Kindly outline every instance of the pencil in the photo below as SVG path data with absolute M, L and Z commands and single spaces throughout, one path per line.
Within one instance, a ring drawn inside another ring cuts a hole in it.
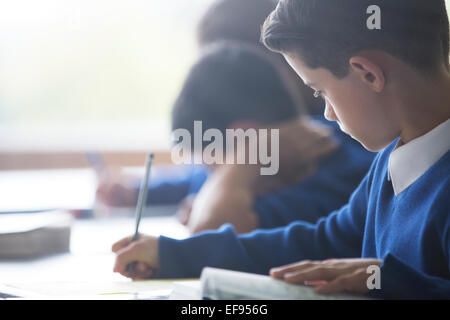
M 145 207 L 147 200 L 147 195 L 149 186 L 148 186 L 150 178 L 150 174 L 151 166 L 154 154 L 150 154 L 147 156 L 146 165 L 144 178 L 140 185 L 138 200 L 135 213 L 135 231 L 133 236 L 131 242 L 137 241 L 139 236 L 139 227 L 142 215 L 143 208 Z M 132 273 L 137 262 L 132 262 L 127 265 L 126 269 L 127 273 Z
M 105 161 L 104 160 L 100 152 L 96 152 L 92 151 L 93 152 L 87 152 L 86 151 L 85 156 L 89 164 L 99 176 L 100 176 L 106 167 Z

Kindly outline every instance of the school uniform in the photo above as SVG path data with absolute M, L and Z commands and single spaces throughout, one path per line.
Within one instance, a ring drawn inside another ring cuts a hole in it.
M 166 173 L 162 173 L 155 177 L 152 177 L 147 198 L 147 204 L 152 205 L 172 205 L 179 204 L 186 196 L 198 193 L 208 178 L 210 172 L 206 167 L 197 165 L 186 166 L 173 168 L 175 172 Z M 139 186 L 137 183 L 134 188 L 139 191 Z
M 263 274 L 267 274 L 271 268 L 307 259 L 316 260 L 357 257 L 382 259 L 381 274 L 381 290 L 371 290 L 370 295 L 386 298 L 450 298 L 450 292 L 450 138 L 450 119 L 431 131 L 405 145 L 397 147 L 398 140 L 377 155 L 368 173 L 352 195 L 347 205 L 318 220 L 316 224 L 298 221 L 285 227 L 269 230 L 259 230 L 243 235 L 237 235 L 231 225 L 225 225 L 218 231 L 205 232 L 184 240 L 176 240 L 161 236 L 159 240 L 160 278 L 181 277 L 197 277 L 205 266 L 217 267 Z

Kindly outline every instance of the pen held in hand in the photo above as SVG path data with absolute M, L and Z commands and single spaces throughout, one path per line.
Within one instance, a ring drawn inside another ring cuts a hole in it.
M 85 153 L 85 157 L 89 164 L 94 170 L 99 177 L 105 169 L 106 168 L 106 164 L 100 152 L 96 152 L 92 151 L 93 152 L 87 152 Z
M 139 237 L 139 226 L 142 215 L 142 212 L 146 204 L 147 200 L 147 196 L 149 185 L 150 174 L 151 166 L 154 154 L 150 154 L 147 158 L 144 178 L 141 183 L 139 192 L 138 201 L 135 214 L 135 231 L 131 242 L 137 241 Z M 129 263 L 126 267 L 126 273 L 130 274 L 134 273 L 137 261 Z

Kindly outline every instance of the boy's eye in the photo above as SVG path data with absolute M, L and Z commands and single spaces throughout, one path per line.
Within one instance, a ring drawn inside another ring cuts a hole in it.
M 315 98 L 318 98 L 322 96 L 322 91 L 318 90 L 315 90 L 314 94 L 313 94 Z

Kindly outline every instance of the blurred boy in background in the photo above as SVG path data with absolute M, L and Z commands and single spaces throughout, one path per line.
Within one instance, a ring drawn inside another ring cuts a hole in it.
M 198 25 L 197 36 L 200 49 L 217 40 L 240 40 L 255 45 L 259 45 L 259 30 L 265 18 L 275 7 L 277 1 L 269 0 L 250 0 L 246 1 L 224 0 L 214 2 L 202 18 Z M 148 195 L 148 204 L 161 205 L 181 204 L 179 214 L 181 220 L 186 222 L 195 196 L 207 179 L 210 172 L 206 167 L 195 165 L 173 166 L 155 166 L 154 175 L 151 180 L 150 191 Z M 108 170 L 101 175 L 97 192 L 97 197 L 100 202 L 112 207 L 130 207 L 136 205 L 139 185 L 139 179 L 131 175 L 127 175 L 117 170 Z M 278 55 L 272 55 L 287 78 L 285 84 L 293 87 L 299 85 L 304 89 L 311 90 L 300 82 L 298 78 Z M 311 98 L 308 104 L 304 103 L 302 95 L 296 90 L 291 90 L 293 96 L 299 109 L 314 105 L 323 105 L 318 101 L 311 103 Z M 317 139 L 316 132 L 311 131 L 309 135 L 303 135 L 305 140 L 310 136 L 312 140 Z M 327 135 L 326 130 L 319 134 L 325 147 L 331 141 L 326 141 L 322 135 Z M 232 20 L 228 20 L 236 11 L 239 15 Z M 285 134 L 286 139 L 290 139 L 291 134 Z M 311 165 L 315 165 L 316 161 L 312 158 Z M 256 10 L 253 4 L 258 3 Z M 293 129 L 285 128 L 286 132 Z M 293 153 L 298 153 L 293 149 Z M 301 150 L 303 154 L 306 150 Z
M 329 128 L 318 127 L 310 124 L 306 116 L 301 122 L 294 116 L 280 128 L 281 159 L 292 159 L 290 164 L 286 161 L 281 162 L 280 174 L 271 179 L 257 178 L 258 183 L 246 183 L 247 189 L 238 200 L 229 201 L 233 191 L 231 185 L 227 193 L 224 188 L 220 198 L 211 196 L 214 191 L 207 190 L 217 187 L 219 179 L 212 179 L 207 188 L 203 189 L 201 200 L 197 201 L 194 219 L 190 220 L 191 212 L 195 198 L 210 174 L 210 170 L 201 166 L 186 167 L 179 176 L 174 178 L 160 179 L 154 182 L 149 193 L 149 204 L 181 203 L 179 216 L 182 223 L 188 225 L 191 232 L 195 233 L 203 230 L 216 228 L 226 222 L 234 222 L 238 232 L 246 232 L 258 228 L 271 228 L 285 225 L 298 219 L 312 222 L 345 204 L 349 196 L 369 168 L 373 155 L 340 131 L 337 126 L 326 121 L 320 114 L 311 119 L 324 124 Z M 276 7 L 276 2 L 271 0 L 219 0 L 214 3 L 200 21 L 197 34 L 199 46 L 203 48 L 217 41 L 226 40 L 235 40 L 254 45 L 265 51 L 277 69 L 298 111 L 306 110 L 313 114 L 323 111 L 323 103 L 318 99 L 311 100 L 310 89 L 303 84 L 280 55 L 272 53 L 263 47 L 259 41 L 260 28 L 265 18 Z M 111 205 L 125 205 L 132 206 L 136 203 L 138 183 L 124 184 L 119 177 L 118 181 L 106 181 L 100 185 L 98 194 L 100 199 Z M 250 91 L 246 94 L 243 90 L 235 93 L 234 106 L 227 109 L 227 116 L 238 121 L 242 114 L 241 102 L 236 104 L 240 97 L 241 101 L 251 101 L 251 95 L 261 94 Z M 193 112 L 197 120 L 220 118 L 218 112 L 208 115 L 204 112 L 217 112 L 217 103 L 196 108 L 202 112 Z M 177 106 L 173 112 L 173 119 L 182 119 L 177 113 L 188 114 L 181 109 L 181 98 L 178 98 Z M 329 153 L 332 142 L 325 137 L 331 135 L 339 144 L 337 152 Z M 274 103 L 270 112 L 266 109 L 261 111 L 270 115 L 280 107 L 279 103 Z M 232 202 L 236 209 L 225 212 L 222 205 L 225 200 L 228 208 Z M 217 100 L 229 101 L 223 92 L 217 91 Z M 250 225 L 238 226 L 246 217 L 255 222 Z M 199 95 L 201 90 L 208 91 L 208 82 L 204 87 L 191 94 Z M 237 78 L 230 75 L 222 81 L 234 82 Z M 327 154 L 328 158 L 320 162 L 318 158 Z M 305 181 L 300 181 L 307 173 L 312 173 Z M 215 76 L 215 72 L 204 70 L 210 76 Z M 234 170 L 228 170 L 227 175 L 234 175 Z M 227 179 L 222 172 L 220 180 Z M 255 185 L 267 187 L 253 189 Z M 259 101 L 257 96 L 253 96 L 253 101 Z M 256 118 L 250 120 L 255 122 Z
M 206 183 L 198 194 L 186 223 L 193 233 L 209 229 L 215 229 L 227 222 L 232 223 L 238 233 L 244 233 L 259 228 L 272 228 L 297 220 L 316 220 L 331 208 L 335 208 L 347 201 L 348 196 L 363 177 L 372 159 L 372 154 L 364 150 L 354 142 L 349 143 L 345 134 L 340 134 L 337 128 L 329 128 L 338 147 L 319 161 L 316 168 L 302 168 L 304 159 L 295 152 L 301 153 L 298 146 L 306 141 L 304 150 L 314 153 L 314 149 L 322 152 L 308 135 L 311 130 L 322 129 L 326 121 L 314 122 L 300 115 L 295 98 L 278 69 L 274 64 L 272 57 L 259 47 L 247 45 L 243 43 L 226 41 L 210 45 L 190 71 L 174 107 L 172 115 L 172 130 L 185 129 L 194 137 L 194 121 L 202 121 L 203 130 L 218 129 L 224 137 L 227 129 L 278 129 L 282 132 L 288 127 L 291 140 L 281 134 L 280 143 L 280 170 L 275 176 L 261 176 L 259 166 L 232 164 L 215 166 Z M 285 203 L 285 198 L 292 198 L 291 202 Z

